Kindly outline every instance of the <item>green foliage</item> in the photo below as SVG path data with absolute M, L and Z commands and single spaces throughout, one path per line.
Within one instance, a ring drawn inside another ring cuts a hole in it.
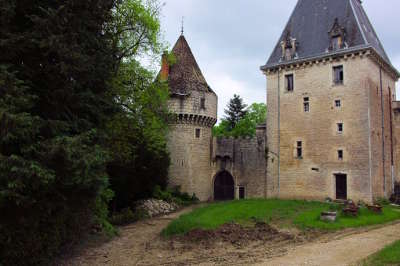
M 229 102 L 226 109 L 224 111 L 226 115 L 225 118 L 229 123 L 229 130 L 233 130 L 237 124 L 246 114 L 246 110 L 247 105 L 243 103 L 243 99 L 238 95 L 234 94 L 234 96 Z
M 0 260 L 7 265 L 37 265 L 48 264 L 61 247 L 74 243 L 95 224 L 106 226 L 107 202 L 110 198 L 106 168 L 109 155 L 104 146 L 104 122 L 114 111 L 112 100 L 107 95 L 115 63 L 115 51 L 112 46 L 109 33 L 104 31 L 104 24 L 110 21 L 114 2 L 106 0 L 78 1 L 39 1 L 27 3 L 15 0 L 0 1 L 0 49 L 5 52 L 0 55 Z
M 160 35 L 160 23 L 159 19 L 161 7 L 158 0 L 118 0 L 119 4 L 113 9 L 113 18 L 112 22 L 106 24 L 107 31 L 113 33 L 112 46 L 116 48 L 118 61 L 137 59 L 145 54 L 150 55 L 159 55 L 163 47 Z
M 94 226 L 112 235 L 115 231 L 107 219 L 109 202 L 115 196 L 114 202 L 123 205 L 133 199 L 151 194 L 155 185 L 165 186 L 169 160 L 165 142 L 166 126 L 165 122 L 167 91 L 164 84 L 154 83 L 155 74 L 144 69 L 138 62 L 146 54 L 158 54 L 161 50 L 159 14 L 160 6 L 156 0 L 103 0 L 37 1 L 31 3 L 14 0 L 0 0 L 0 47 L 3 51 L 0 55 L 0 261 L 6 265 L 47 265 L 62 247 L 67 247 L 77 241 Z
M 233 222 L 248 224 L 251 220 L 263 221 L 268 223 L 272 221 L 282 227 L 295 226 L 301 229 L 310 229 L 334 230 L 353 227 L 358 227 L 384 223 L 400 219 L 400 213 L 389 206 L 385 208 L 382 215 L 373 213 L 366 209 L 362 209 L 360 215 L 355 218 L 351 218 L 339 216 L 338 222 L 332 223 L 319 220 L 321 212 L 331 210 L 338 210 L 342 207 L 336 204 L 316 202 L 288 200 L 260 200 L 246 200 L 216 203 L 211 204 L 205 207 L 196 209 L 190 213 L 181 216 L 169 224 L 167 228 L 163 230 L 162 235 L 167 236 L 185 233 L 197 228 L 206 229 L 214 229 L 226 223 Z
M 124 208 L 119 212 L 111 216 L 110 221 L 113 225 L 117 225 L 120 226 L 130 224 L 145 218 L 147 218 L 147 215 L 144 210 L 137 210 L 134 212 L 129 208 Z
M 385 198 L 377 198 L 375 201 L 375 203 L 382 206 L 389 205 L 391 203 L 390 200 L 389 200 Z
M 390 245 L 389 245 L 382 250 L 371 256 L 367 259 L 366 259 L 362 265 L 369 266 L 383 266 L 396 265 L 400 265 L 400 241 L 398 241 L 394 243 Z
M 156 74 L 144 68 L 140 63 L 140 59 L 145 55 L 159 54 L 162 48 L 159 17 L 160 6 L 158 1 L 148 0 L 123 0 L 113 11 L 113 23 L 107 26 L 115 33 L 112 45 L 118 47 L 120 63 L 115 76 L 112 81 L 112 89 L 108 96 L 113 99 L 119 111 L 109 120 L 106 126 L 108 148 L 111 153 L 112 159 L 107 166 L 107 171 L 109 175 L 111 188 L 116 194 L 111 206 L 114 212 L 130 207 L 134 201 L 152 196 L 155 185 L 166 188 L 169 164 L 169 157 L 166 140 L 168 111 L 167 102 L 169 96 L 167 84 L 160 82 L 155 78 Z M 168 58 L 173 61 L 174 57 L 172 55 Z
M 179 186 L 172 189 L 168 188 L 164 190 L 159 186 L 156 186 L 153 193 L 153 198 L 157 199 L 172 203 L 173 202 L 179 205 L 184 206 L 199 202 L 199 200 L 194 193 L 191 197 L 188 193 L 182 193 Z
M 224 137 L 244 137 L 248 136 L 251 137 L 256 135 L 256 129 L 257 125 L 265 123 L 266 119 L 267 111 L 266 105 L 262 103 L 254 103 L 244 111 L 247 113 L 241 118 L 238 121 L 233 129 L 231 127 L 232 123 L 228 120 L 226 118 L 221 121 L 219 125 L 213 127 L 213 136 Z
M 118 210 L 128 207 L 136 200 L 151 196 L 155 185 L 166 187 L 169 163 L 169 156 L 166 145 L 167 121 L 168 113 L 167 108 L 168 90 L 165 84 L 154 81 L 154 75 L 143 68 L 135 60 L 122 65 L 113 83 L 115 101 L 123 111 L 114 116 L 107 126 L 109 148 L 112 153 L 113 160 L 108 164 L 108 171 L 111 187 L 116 194 L 113 204 L 114 210 Z

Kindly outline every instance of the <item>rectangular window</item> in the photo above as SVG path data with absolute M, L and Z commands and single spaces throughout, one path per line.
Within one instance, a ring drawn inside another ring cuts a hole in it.
M 310 108 L 309 97 L 304 97 L 304 104 L 303 102 L 304 108 L 304 112 L 310 112 Z
M 201 109 L 205 109 L 205 98 L 201 98 L 200 105 Z
M 343 160 L 343 150 L 338 150 L 338 158 L 339 160 Z
M 302 158 L 303 155 L 302 150 L 302 141 L 297 141 L 297 146 L 296 150 L 297 154 L 296 153 L 297 157 L 298 158 Z
M 332 50 L 338 50 L 342 48 L 342 37 L 340 36 L 335 36 L 334 38 L 333 36 L 331 43 L 332 41 Z
M 344 78 L 343 66 L 336 66 L 338 67 L 333 67 L 333 76 L 334 74 L 333 79 L 335 80 L 333 80 L 335 85 L 338 85 L 343 84 Z
M 339 108 L 340 106 L 341 108 L 341 101 L 339 100 L 335 100 L 335 107 Z
M 290 74 L 285 76 L 286 90 L 288 92 L 293 92 L 294 88 L 294 78 L 293 74 Z
M 338 123 L 337 125 L 337 129 L 338 133 L 343 133 L 343 123 Z
M 201 131 L 202 130 L 197 128 L 195 131 L 195 134 L 196 138 L 200 138 Z

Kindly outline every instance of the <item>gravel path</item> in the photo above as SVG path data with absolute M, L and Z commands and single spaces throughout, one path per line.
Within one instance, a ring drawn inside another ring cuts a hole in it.
M 397 224 L 361 233 L 357 233 L 336 239 L 334 238 L 327 242 L 317 242 L 299 246 L 289 251 L 287 255 L 280 257 L 264 261 L 257 265 L 283 265 L 287 266 L 292 265 L 299 265 L 316 266 L 322 265 L 326 266 L 333 265 L 337 266 L 342 265 L 356 265 L 359 261 L 380 250 L 386 246 L 400 239 L 400 224 Z
M 120 227 L 120 236 L 107 243 L 97 247 L 89 247 L 81 251 L 79 255 L 57 264 L 62 266 L 105 265 L 125 266 L 138 265 L 252 265 L 352 265 L 400 238 L 400 223 L 374 229 L 360 229 L 346 230 L 338 233 L 325 235 L 305 235 L 299 232 L 293 232 L 294 238 L 290 240 L 280 240 L 263 242 L 259 241 L 241 244 L 225 242 L 211 241 L 205 245 L 192 242 L 188 243 L 177 240 L 165 240 L 160 237 L 160 233 L 168 224 L 172 220 L 196 207 L 190 207 L 176 213 L 161 217 L 139 222 L 125 227 Z

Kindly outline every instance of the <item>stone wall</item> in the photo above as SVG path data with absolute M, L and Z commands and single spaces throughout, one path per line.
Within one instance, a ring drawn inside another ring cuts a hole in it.
M 236 190 L 236 198 L 239 198 L 239 187 L 244 187 L 245 191 L 245 198 L 266 198 L 266 154 L 265 152 L 266 136 L 265 126 L 257 129 L 256 137 L 250 138 L 214 138 L 215 153 L 214 151 L 213 178 L 222 170 L 227 170 L 233 176 Z
M 168 149 L 170 153 L 171 163 L 169 170 L 169 187 L 180 186 L 182 191 L 190 194 L 194 194 L 202 201 L 208 201 L 212 196 L 212 165 L 211 156 L 212 134 L 211 127 L 216 123 L 217 109 L 217 96 L 211 92 L 191 91 L 189 95 L 183 96 L 174 96 L 169 99 L 169 108 L 171 112 L 175 114 L 175 118 L 170 122 L 168 137 Z M 205 108 L 200 107 L 201 98 L 205 98 Z M 196 130 L 200 130 L 200 136 L 196 137 Z
M 380 103 L 380 95 L 375 95 L 376 91 L 375 85 L 379 82 L 377 66 L 373 60 L 365 54 L 339 57 L 307 63 L 267 73 L 267 105 L 269 111 L 267 121 L 267 146 L 269 159 L 267 172 L 268 180 L 268 197 L 312 199 L 336 198 L 336 183 L 335 174 L 347 174 L 347 197 L 356 200 L 372 201 L 372 199 L 383 195 L 382 159 L 382 142 L 378 137 L 382 135 Z M 344 83 L 340 85 L 333 85 L 333 67 L 343 65 L 344 73 Z M 287 92 L 285 86 L 285 78 L 287 74 L 294 74 L 294 92 Z M 388 94 L 388 86 L 394 87 L 394 82 L 383 70 L 384 88 L 384 99 Z M 303 158 L 297 158 L 296 152 L 297 140 L 302 142 Z M 303 104 L 305 96 L 309 98 L 310 106 L 310 112 L 304 112 Z M 390 158 L 390 142 L 386 142 L 385 155 Z M 343 123 L 344 129 L 343 133 L 339 133 L 337 129 L 337 123 Z M 337 150 L 343 150 L 344 157 L 342 161 L 338 159 Z M 385 138 L 389 131 L 389 120 L 385 120 Z M 390 109 L 384 106 L 385 117 L 389 117 Z M 390 159 L 386 163 L 386 171 L 390 174 Z M 335 100 L 341 100 L 341 107 L 335 107 Z

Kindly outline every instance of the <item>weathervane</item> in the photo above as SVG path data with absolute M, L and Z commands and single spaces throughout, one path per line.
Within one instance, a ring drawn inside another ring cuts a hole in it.
M 181 27 L 181 35 L 185 34 L 184 33 L 184 16 L 182 16 Z

